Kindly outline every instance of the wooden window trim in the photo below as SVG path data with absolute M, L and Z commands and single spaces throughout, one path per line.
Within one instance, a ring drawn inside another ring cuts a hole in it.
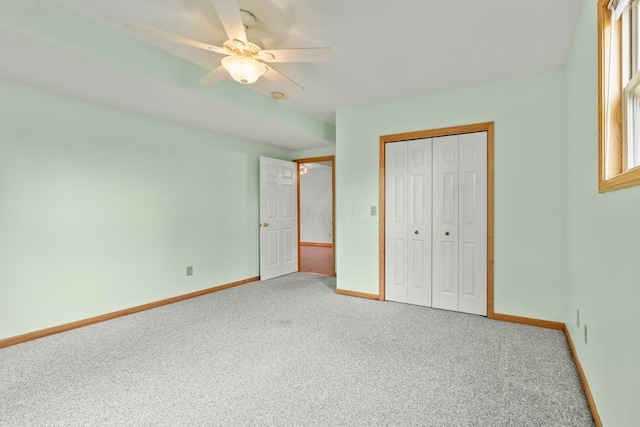
M 598 4 L 598 122 L 599 129 L 598 174 L 598 188 L 600 193 L 640 185 L 640 166 L 623 172 L 622 163 L 622 86 L 621 81 L 622 37 L 620 20 L 612 24 L 615 25 L 613 39 L 610 44 L 611 17 L 608 8 L 609 0 L 600 0 Z M 613 50 L 612 64 L 611 99 L 611 109 L 608 126 L 609 142 L 607 146 L 607 111 L 606 104 L 608 87 L 608 69 L 610 49 Z

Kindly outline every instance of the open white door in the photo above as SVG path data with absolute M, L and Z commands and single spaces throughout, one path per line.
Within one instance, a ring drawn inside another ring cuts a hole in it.
M 260 279 L 264 280 L 298 271 L 297 232 L 297 163 L 264 157 L 260 157 Z

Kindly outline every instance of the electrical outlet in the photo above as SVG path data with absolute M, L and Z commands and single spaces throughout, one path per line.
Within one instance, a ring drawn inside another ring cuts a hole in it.
M 587 339 L 587 326 L 585 323 L 584 328 L 584 340 L 586 346 L 588 342 Z
M 580 312 L 578 308 L 576 311 L 576 319 L 577 327 L 580 327 Z
M 186 275 L 188 276 L 192 276 L 193 274 L 193 266 L 187 266 L 186 269 Z

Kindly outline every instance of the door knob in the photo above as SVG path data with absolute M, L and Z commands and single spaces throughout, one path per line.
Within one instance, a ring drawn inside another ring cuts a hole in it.
M 450 234 L 447 230 L 445 233 L 446 237 L 447 236 Z
M 419 231 L 417 230 L 416 229 L 414 233 L 417 235 L 419 234 Z
M 269 223 L 264 223 L 263 225 L 264 227 L 268 227 L 269 225 Z

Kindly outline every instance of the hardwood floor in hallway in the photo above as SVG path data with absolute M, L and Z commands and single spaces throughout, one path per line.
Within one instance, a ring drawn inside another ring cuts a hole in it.
M 300 248 L 300 271 L 325 275 L 333 275 L 333 247 L 301 245 Z

